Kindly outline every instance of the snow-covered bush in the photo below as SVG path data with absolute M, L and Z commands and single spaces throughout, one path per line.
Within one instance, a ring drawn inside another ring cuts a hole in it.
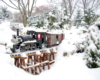
M 94 23 L 98 18 L 99 16 L 95 14 L 93 10 L 89 8 L 90 9 L 85 10 L 84 21 L 88 24 L 86 25 L 90 25 L 94 24 Z
M 89 52 L 87 56 L 86 55 L 87 59 L 86 57 L 87 63 L 85 64 L 89 67 L 87 68 L 95 68 L 100 67 L 100 54 L 97 53 L 97 51 L 90 50 L 90 54 Z
M 0 15 L 1 19 L 4 19 L 9 18 L 10 13 L 9 12 L 11 11 L 8 11 L 7 7 L 1 7 L 0 10 Z
M 82 10 L 78 10 L 75 17 L 74 25 L 77 26 L 81 25 L 82 18 L 81 11 Z
M 100 46 L 100 38 L 99 40 L 100 34 L 99 36 L 100 32 L 97 27 L 98 26 L 91 26 L 88 30 L 88 34 L 86 38 L 85 49 L 85 54 L 86 52 L 85 58 L 87 62 L 86 65 L 90 68 L 95 68 L 100 67 L 100 52 L 99 54 Z
M 96 25 L 99 29 L 100 31 L 100 16 L 97 21 L 95 23 Z
M 50 12 L 47 14 L 48 24 L 47 26 L 49 30 L 54 29 L 55 29 L 55 27 L 54 23 L 55 23 L 57 19 L 53 12 L 54 11 Z
M 36 28 L 37 26 L 39 28 L 44 26 L 44 21 L 39 19 L 36 24 Z
M 17 32 L 17 29 L 19 29 L 19 32 L 22 33 L 22 31 L 23 27 L 17 23 L 10 23 L 10 27 L 12 31 L 13 29 L 13 31 Z

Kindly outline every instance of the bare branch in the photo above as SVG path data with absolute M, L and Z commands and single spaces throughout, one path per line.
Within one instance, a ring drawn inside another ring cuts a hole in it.
M 29 16 L 31 15 L 33 8 L 35 1 L 36 0 L 33 0 L 30 13 Z
M 23 0 L 21 0 L 24 8 L 26 8 L 24 3 Z
M 26 7 L 28 6 L 29 0 L 27 0 Z
M 6 5 L 14 9 L 18 10 L 18 8 L 13 7 L 8 4 L 3 0 L 2 0 Z
M 76 0 L 76 1 L 73 8 L 72 13 L 72 15 L 77 5 L 78 1 L 79 0 Z
M 18 0 L 18 7 L 21 13 L 21 15 L 23 15 L 22 11 L 20 7 L 20 0 Z
M 29 15 L 29 7 L 30 3 L 29 5 L 30 1 L 31 0 L 28 0 L 28 17 Z
M 5 0 L 0 0 L 10 7 L 14 9 L 19 10 L 23 19 L 23 24 L 26 28 L 27 20 L 27 15 L 30 16 L 31 16 L 34 6 L 36 0 L 33 0 L 32 4 L 30 6 L 30 0 L 25 1 L 27 0 L 15 0 L 14 1 L 16 1 L 17 4 L 14 3 L 13 1 L 14 0 L 9 0 L 9 2 L 13 5 L 8 4 Z M 27 12 L 28 9 L 28 14 Z
M 17 9 L 18 7 L 11 1 L 13 0 L 9 0 Z

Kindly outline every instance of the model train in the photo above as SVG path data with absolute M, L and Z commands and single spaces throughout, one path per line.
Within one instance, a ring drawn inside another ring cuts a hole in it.
M 17 29 L 17 35 L 13 35 L 13 37 L 11 41 L 14 43 L 12 48 L 11 49 L 12 52 L 14 53 L 18 50 L 22 51 L 20 52 L 27 51 L 37 49 L 37 48 L 42 49 L 44 47 L 49 47 L 57 45 L 61 43 L 64 37 L 64 34 L 60 33 L 62 34 L 53 34 L 45 32 L 38 32 L 30 30 L 31 31 L 27 31 L 26 35 L 19 35 L 19 29 Z

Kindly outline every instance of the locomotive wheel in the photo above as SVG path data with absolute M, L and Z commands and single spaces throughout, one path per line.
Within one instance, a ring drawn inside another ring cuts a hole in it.
M 39 49 L 42 49 L 42 47 L 39 47 Z
M 29 45 L 25 45 L 25 49 L 27 52 L 30 48 L 30 45 L 28 44 Z
M 25 51 L 25 46 L 20 46 L 20 51 L 23 52 Z
M 34 50 L 36 48 L 36 44 L 30 44 L 30 50 Z

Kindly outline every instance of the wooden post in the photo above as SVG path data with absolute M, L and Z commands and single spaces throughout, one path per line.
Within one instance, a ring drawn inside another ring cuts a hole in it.
M 41 61 L 41 55 L 38 55 L 37 57 L 38 59 L 39 64 Z M 41 64 L 38 68 L 39 68 L 39 71 L 41 74 L 42 70 L 40 68 Z
M 43 61 L 45 61 L 45 54 L 43 54 Z M 45 70 L 45 64 L 43 64 L 43 70 Z
M 35 60 L 34 58 L 35 62 L 33 63 L 36 64 L 37 58 L 38 57 L 34 56 Z M 35 67 L 35 74 L 39 74 L 37 72 L 37 67 Z
M 27 59 L 27 57 L 20 57 L 21 65 L 25 66 L 25 59 Z M 26 69 L 23 70 L 28 71 Z
M 50 62 L 51 60 L 51 55 L 50 53 L 49 60 Z
M 55 59 L 54 52 L 53 54 L 53 61 Z
M 15 66 L 19 67 L 20 59 L 20 55 L 11 55 L 11 58 L 14 58 L 14 62 Z

